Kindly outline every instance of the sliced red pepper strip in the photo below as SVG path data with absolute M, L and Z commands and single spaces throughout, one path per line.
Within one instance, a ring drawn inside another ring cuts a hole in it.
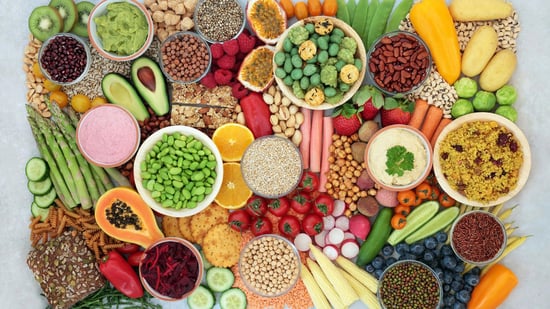
M 263 99 L 261 94 L 252 92 L 243 98 L 239 102 L 245 118 L 246 125 L 253 133 L 256 138 L 267 135 L 273 134 L 272 125 L 271 127 L 270 118 L 271 114 L 268 106 Z

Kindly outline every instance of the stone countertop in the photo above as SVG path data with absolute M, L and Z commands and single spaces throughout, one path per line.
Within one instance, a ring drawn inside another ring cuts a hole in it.
M 550 294 L 546 289 L 550 276 L 548 261 L 550 250 L 550 225 L 544 218 L 544 209 L 550 199 L 550 188 L 545 177 L 550 149 L 550 123 L 547 118 L 550 113 L 550 87 L 547 79 L 550 69 L 550 17 L 550 2 L 541 0 L 527 1 L 512 1 L 518 11 L 521 24 L 518 53 L 518 66 L 511 83 L 518 87 L 519 97 L 516 107 L 519 111 L 518 126 L 523 130 L 529 141 L 533 158 L 530 177 L 524 189 L 507 206 L 519 204 L 511 218 L 519 228 L 516 233 L 523 235 L 533 235 L 518 249 L 504 259 L 502 263 L 511 268 L 519 278 L 519 284 L 501 308 L 547 308 L 550 301 Z M 23 50 L 28 41 L 27 18 L 34 6 L 48 3 L 43 1 L 17 2 L 0 0 L 3 8 L 0 20 L 0 39 L 3 43 L 0 60 L 0 85 L 6 86 L 0 93 L 0 154 L 0 242 L 2 249 L 0 255 L 4 265 L 0 270 L 0 298 L 3 308 L 44 308 L 46 303 L 25 261 L 30 246 L 28 225 L 30 216 L 29 207 L 32 198 L 27 189 L 24 168 L 25 162 L 31 157 L 39 154 L 25 116 L 25 76 L 22 69 Z M 165 307 L 174 307 L 179 304 L 172 304 Z

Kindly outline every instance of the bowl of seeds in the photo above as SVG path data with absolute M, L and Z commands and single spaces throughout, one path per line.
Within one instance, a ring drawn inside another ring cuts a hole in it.
M 377 295 L 381 307 L 385 309 L 400 309 L 404 308 L 419 309 L 436 309 L 442 304 L 443 294 L 442 284 L 436 273 L 428 266 L 421 262 L 414 260 L 403 260 L 395 263 L 388 267 L 381 275 L 378 288 Z
M 273 234 L 265 234 L 257 237 L 250 240 L 241 251 L 238 266 L 239 274 L 248 290 L 263 297 L 276 297 L 285 294 L 294 287 L 300 275 L 300 259 L 298 251 L 292 243 L 287 239 L 279 235 Z
M 267 198 L 275 198 L 287 195 L 296 188 L 300 180 L 303 169 L 303 165 L 299 149 L 288 139 L 283 137 L 272 135 L 256 138 L 247 148 L 244 153 L 241 160 L 241 171 L 245 182 L 250 189 L 257 195 Z
M 244 29 L 246 22 L 246 17 L 244 9 L 237 0 L 201 0 L 197 5 L 194 12 L 194 22 L 197 33 L 209 43 L 219 43 L 236 38 Z

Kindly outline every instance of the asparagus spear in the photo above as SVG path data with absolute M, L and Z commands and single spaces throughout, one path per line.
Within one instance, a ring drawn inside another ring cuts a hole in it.
M 110 177 L 120 186 L 128 187 L 132 187 L 130 183 L 127 178 L 120 173 L 116 168 L 106 168 L 105 170 Z

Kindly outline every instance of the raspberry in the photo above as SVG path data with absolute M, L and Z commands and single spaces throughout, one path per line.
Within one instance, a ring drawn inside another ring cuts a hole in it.
M 232 70 L 234 68 L 236 60 L 236 58 L 237 57 L 226 54 L 221 57 L 222 58 L 217 59 L 216 64 L 217 62 L 218 67 L 222 69 Z
M 210 89 L 211 89 L 217 86 L 217 83 L 212 72 L 208 72 L 200 81 L 200 83 L 204 86 Z
M 223 49 L 222 44 L 216 43 L 217 44 L 212 44 L 210 48 L 211 50 L 212 57 L 213 59 L 217 59 L 221 58 L 224 54 L 224 50 Z
M 248 89 L 243 86 L 240 82 L 234 82 L 232 86 L 232 94 L 236 99 L 240 99 L 248 95 L 249 91 Z
M 227 41 L 221 44 L 225 53 L 232 56 L 236 55 L 239 51 L 239 44 L 237 40 L 236 39 L 232 39 Z
M 242 53 L 246 54 L 253 50 L 255 46 L 256 42 L 256 38 L 257 37 L 248 35 L 243 31 L 237 38 L 237 39 L 239 46 L 239 51 Z
M 228 85 L 231 81 L 233 77 L 233 73 L 230 71 L 226 69 L 217 69 L 214 74 L 214 78 L 217 84 L 220 85 Z

